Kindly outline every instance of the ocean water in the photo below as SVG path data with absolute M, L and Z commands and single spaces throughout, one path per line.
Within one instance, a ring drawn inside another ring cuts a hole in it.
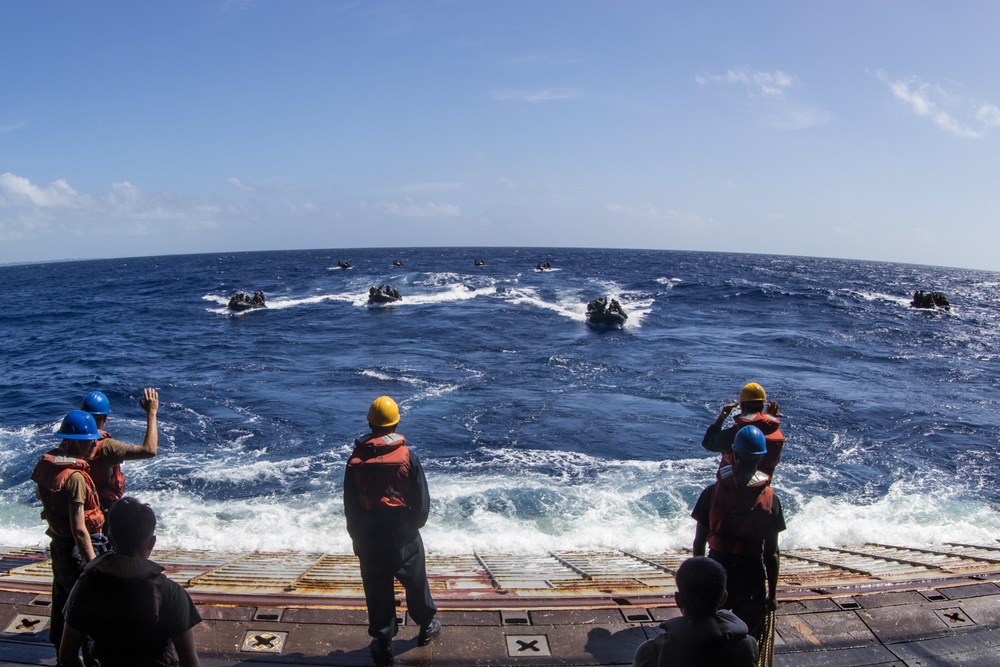
M 787 512 L 784 547 L 879 543 L 992 542 L 1000 535 L 997 444 L 1000 439 L 1000 274 L 960 269 L 809 258 L 640 250 L 421 248 L 219 254 L 0 266 L 5 308 L 0 323 L 0 488 L 0 544 L 22 546 L 46 544 L 30 473 L 61 419 L 89 390 L 102 389 L 113 403 L 109 431 L 124 442 L 141 443 L 145 419 L 137 404 L 143 386 L 156 386 L 161 396 L 159 456 L 125 465 L 129 493 L 153 505 L 159 517 L 160 547 L 348 552 L 342 505 L 342 474 L 354 438 L 365 430 L 366 407 L 377 395 L 390 394 L 400 403 L 403 431 L 423 460 L 432 494 L 432 513 L 424 534 L 429 550 L 440 553 L 616 547 L 649 550 L 689 546 L 695 529 L 689 513 L 700 490 L 713 480 L 717 459 L 699 446 L 705 428 L 748 380 L 759 381 L 780 404 L 788 440 L 774 483 Z M 623 330 L 595 330 L 585 323 L 586 302 L 602 294 L 618 297 L 631 316 Z M 950 312 L 914 310 L 908 304 L 914 289 L 944 291 L 954 305 Z M 270 308 L 233 315 L 225 308 L 230 295 L 265 290 Z M 398 304 L 367 306 L 368 287 L 388 282 L 405 296 Z M 553 270 L 534 270 L 545 259 Z

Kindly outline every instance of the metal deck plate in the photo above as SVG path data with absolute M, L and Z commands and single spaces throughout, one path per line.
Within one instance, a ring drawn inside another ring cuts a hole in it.
M 610 549 L 597 551 L 561 551 L 532 555 L 489 553 L 427 556 L 428 573 L 447 640 L 416 648 L 417 627 L 405 612 L 403 590 L 397 586 L 400 634 L 394 643 L 398 664 L 483 665 L 628 665 L 639 643 L 658 634 L 657 624 L 680 613 L 673 604 L 673 573 L 690 552 L 629 552 Z M 782 554 L 775 664 L 780 666 L 889 665 L 918 657 L 922 664 L 996 664 L 1000 641 L 1000 550 L 991 545 L 863 546 L 790 550 Z M 357 560 L 350 554 L 272 553 L 219 553 L 169 549 L 153 554 L 170 577 L 187 587 L 206 621 L 196 627 L 196 639 L 205 667 L 274 661 L 290 665 L 369 665 L 367 619 Z M 0 571 L 0 628 L 0 653 L 28 664 L 44 664 L 55 655 L 38 627 L 49 616 L 51 575 L 44 551 L 0 549 L 0 555 L 12 566 Z
M 869 555 L 832 548 L 799 549 L 788 552 L 791 557 L 827 566 L 834 570 L 838 570 L 852 572 L 876 579 L 885 580 L 908 578 L 927 578 L 941 575 L 941 569 L 905 562 L 901 562 L 886 555 Z
M 302 575 L 320 559 L 322 555 L 292 552 L 288 553 L 264 553 L 257 552 L 241 556 L 216 568 L 211 569 L 192 578 L 189 583 L 190 591 L 207 591 L 214 590 L 259 592 L 265 590 L 276 592 L 288 592 Z

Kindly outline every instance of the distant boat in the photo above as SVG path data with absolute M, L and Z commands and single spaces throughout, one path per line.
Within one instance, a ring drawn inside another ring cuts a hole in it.
M 483 259 L 477 259 L 473 262 L 475 266 L 482 266 L 486 264 L 485 260 Z
M 539 262 L 536 266 L 536 271 L 544 271 L 551 270 L 551 265 L 550 261 L 546 260 L 545 262 Z
M 601 298 L 597 298 L 588 303 L 587 308 L 587 322 L 595 326 L 612 327 L 623 327 L 628 317 L 626 312 L 617 299 L 612 299 L 609 305 L 607 296 Z
M 402 295 L 390 285 L 388 284 L 379 287 L 373 286 L 369 289 L 368 304 L 379 304 L 390 303 L 402 300 Z
M 922 289 L 914 292 L 912 301 L 910 305 L 915 308 L 928 309 L 935 309 L 939 308 L 950 312 L 950 303 L 946 296 L 939 292 L 924 292 Z
M 351 262 L 343 260 L 339 260 L 337 264 L 337 267 L 343 269 L 348 269 L 352 268 Z
M 392 265 L 395 267 L 402 267 L 405 265 L 404 264 L 403 260 L 399 259 L 392 261 Z
M 267 308 L 263 291 L 258 291 L 251 297 L 242 291 L 230 298 L 227 308 L 235 312 L 240 312 L 253 309 Z

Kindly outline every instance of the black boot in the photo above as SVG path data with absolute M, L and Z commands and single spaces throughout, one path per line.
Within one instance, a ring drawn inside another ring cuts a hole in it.
M 433 617 L 428 623 L 421 625 L 417 641 L 417 646 L 426 646 L 436 637 L 441 633 L 441 624 L 439 620 Z
M 392 650 L 391 643 L 379 638 L 374 638 L 370 645 L 370 651 L 375 667 L 389 667 L 394 664 L 394 658 Z

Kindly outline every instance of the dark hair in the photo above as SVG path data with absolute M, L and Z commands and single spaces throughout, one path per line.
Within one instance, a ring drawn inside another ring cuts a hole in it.
M 683 607 L 684 613 L 697 616 L 713 615 L 717 610 L 726 587 L 726 571 L 719 563 L 707 557 L 700 556 L 690 558 L 684 561 L 677 570 L 675 577 L 678 589 L 680 603 Z
M 150 506 L 130 497 L 123 497 L 112 505 L 107 515 L 108 532 L 114 543 L 116 552 L 126 555 L 134 556 L 145 546 L 150 537 L 154 535 L 156 526 L 156 517 Z

